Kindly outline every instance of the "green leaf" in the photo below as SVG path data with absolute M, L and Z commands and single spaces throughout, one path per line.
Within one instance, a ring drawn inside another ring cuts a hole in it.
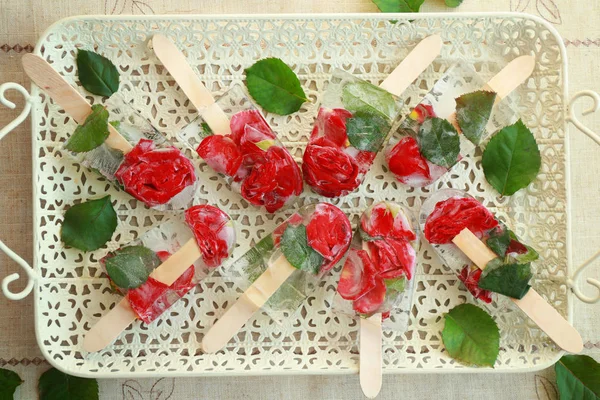
M 93 94 L 103 96 L 110 96 L 118 91 L 119 87 L 119 72 L 113 63 L 108 59 L 94 52 L 85 50 L 79 50 L 77 54 L 77 60 L 78 76 L 81 83 L 86 90 Z
M 259 105 L 263 107 L 266 111 L 281 115 L 287 115 L 298 111 L 303 103 L 308 101 L 297 76 L 283 61 L 277 58 L 268 58 L 259 61 L 245 70 L 246 76 L 246 85 L 250 94 Z
M 315 274 L 317 274 L 323 262 L 323 257 L 316 251 L 309 246 L 305 226 L 301 224 L 297 226 L 288 225 L 285 230 L 281 238 L 280 246 L 283 253 L 290 264 L 296 268 L 305 271 Z
M 511 195 L 520 189 L 529 185 L 537 177 L 541 164 L 540 152 L 534 137 L 530 130 L 519 120 L 513 125 L 504 128 L 492 137 L 483 154 L 482 165 L 487 181 L 502 195 Z
M 22 380 L 16 372 L 2 368 L 0 368 L 0 400 L 13 400 L 15 391 L 23 382 Z
M 99 389 L 97 379 L 82 378 L 68 375 L 54 368 L 52 368 L 42 374 L 39 380 L 39 400 L 99 400 Z
M 162 263 L 155 252 L 143 246 L 129 246 L 117 250 L 109 255 L 105 260 L 105 268 L 110 278 L 114 284 L 123 289 L 134 289 L 146 282 L 151 272 Z
M 455 359 L 461 362 L 469 365 L 488 366 L 493 367 L 499 353 L 499 344 L 500 336 L 498 327 L 490 315 L 482 309 L 472 304 L 463 304 L 453 308 L 445 316 L 445 325 L 441 335 L 445 346 L 450 356 Z
M 363 115 L 379 116 L 389 121 L 394 120 L 398 112 L 397 104 L 393 95 L 385 90 L 366 82 L 352 82 L 345 85 L 342 89 L 342 103 L 347 110 L 353 113 L 359 113 Z
M 230 268 L 233 269 L 240 268 L 245 276 L 247 276 L 249 281 L 253 282 L 266 270 L 267 266 L 265 259 L 274 249 L 274 243 L 272 235 L 268 235 L 257 243 L 233 264 Z
M 559 394 L 561 400 L 600 400 L 600 364 L 591 357 L 586 355 L 564 355 L 555 365 L 556 378 Z
M 101 247 L 110 240 L 117 226 L 118 219 L 116 213 L 112 207 L 110 194 L 100 199 L 92 200 L 72 206 L 65 213 L 61 229 L 61 239 L 65 245 L 85 251 L 92 251 Z
M 214 133 L 208 124 L 209 123 L 203 122 L 201 124 L 201 128 L 203 133 L 203 137 L 209 136 L 214 134 Z
M 404 13 L 419 12 L 420 8 L 424 2 L 424 0 L 372 0 L 374 4 L 378 7 L 381 12 L 388 13 Z
M 529 282 L 533 276 L 530 263 L 520 264 L 505 264 L 497 258 L 489 262 L 482 274 L 478 285 L 480 288 L 504 295 L 512 298 L 519 299 L 523 298 L 530 288 Z
M 117 131 L 120 129 L 121 123 L 119 120 L 112 120 L 114 121 L 110 121 L 109 124 L 114 127 Z M 93 108 L 95 106 L 92 106 L 92 110 Z
M 491 231 L 489 237 L 486 241 L 486 245 L 495 253 L 500 257 L 504 257 L 511 241 L 510 235 L 508 230 L 502 223 L 499 226 Z
M 77 126 L 74 132 L 69 138 L 65 146 L 66 149 L 77 153 L 90 151 L 100 146 L 109 137 L 108 118 L 109 114 L 104 106 L 97 104 L 92 106 L 92 111 L 83 124 Z
M 379 150 L 390 128 L 386 120 L 377 116 L 371 116 L 360 113 L 356 113 L 353 117 L 347 119 L 346 124 L 348 140 L 352 146 L 360 150 L 375 152 Z
M 460 151 L 460 141 L 458 133 L 452 124 L 445 119 L 437 118 L 428 118 L 421 125 L 418 134 L 418 139 L 420 150 L 423 156 L 433 163 L 446 168 L 452 167 L 457 161 Z
M 466 138 L 478 146 L 484 133 L 492 111 L 496 97 L 496 93 L 483 90 L 465 94 L 456 99 L 456 113 L 458 125 Z
M 446 7 L 447 6 L 453 8 L 457 7 L 462 4 L 463 0 L 445 0 Z
M 400 276 L 402 277 L 391 279 L 385 279 L 384 282 L 386 286 L 387 290 L 396 291 L 396 292 L 400 293 L 404 292 L 406 285 L 406 277 L 404 276 Z

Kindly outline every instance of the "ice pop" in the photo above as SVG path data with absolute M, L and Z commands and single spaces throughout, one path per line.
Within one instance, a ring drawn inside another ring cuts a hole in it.
M 446 266 L 457 273 L 470 292 L 479 299 L 487 302 L 491 302 L 491 293 L 485 289 L 506 295 L 530 317 L 558 346 L 570 352 L 579 353 L 583 347 L 581 336 L 566 320 L 529 285 L 532 274 L 529 264 L 537 259 L 538 255 L 533 248 L 521 242 L 519 238 L 496 218 L 487 208 L 466 193 L 458 190 L 448 189 L 434 193 L 422 206 L 419 219 L 426 240 L 431 244 Z M 473 263 L 483 272 L 478 272 L 470 265 Z
M 401 108 L 399 98 L 407 87 L 428 67 L 441 51 L 442 42 L 440 36 L 434 35 L 421 41 L 397 67 L 379 87 L 373 85 L 340 70 L 335 70 L 333 74 L 321 105 L 303 157 L 302 169 L 305 182 L 317 193 L 327 197 L 344 196 L 358 188 L 364 179 L 389 132 Z
M 70 153 L 83 165 L 98 172 L 133 196 L 148 206 L 162 210 L 185 209 L 191 205 L 197 179 L 194 165 L 178 149 L 170 145 L 162 135 L 145 119 L 138 114 L 119 94 L 114 94 L 106 104 L 109 114 L 109 136 L 105 142 L 91 151 L 83 153 Z M 70 85 L 41 57 L 29 54 L 24 56 L 22 60 L 24 68 L 29 77 L 56 102 L 64 108 L 78 124 L 83 124 L 92 110 L 88 102 Z
M 535 65 L 535 59 L 531 56 L 521 56 L 512 61 L 486 84 L 472 68 L 461 62 L 452 67 L 435 85 L 419 105 L 415 107 L 392 136 L 385 150 L 386 165 L 399 182 L 414 187 L 420 187 L 430 185 L 441 177 L 461 159 L 474 153 L 475 148 L 492 133 L 516 121 L 516 115 L 506 97 L 530 76 Z
M 298 165 L 258 110 L 253 105 L 240 87 L 235 86 L 216 101 L 197 76 L 175 44 L 163 35 L 154 35 L 152 43 L 155 53 L 197 109 L 200 115 L 180 133 L 180 138 L 197 152 L 214 171 L 225 176 L 233 189 L 240 193 L 243 198 L 255 206 L 262 207 L 268 212 L 272 213 L 293 202 L 302 191 L 303 187 L 302 178 Z
M 361 329 L 360 342 L 360 381 L 364 394 L 369 398 L 374 398 L 380 391 L 382 379 L 382 320 L 390 319 L 390 313 L 394 310 L 394 322 L 390 328 L 399 333 L 404 332 L 408 326 L 414 288 L 414 278 L 417 261 L 418 239 L 418 228 L 417 221 L 409 210 L 396 203 L 382 201 L 372 205 L 362 215 L 340 276 L 336 295 L 333 301 L 334 311 L 360 316 Z
M 124 296 L 120 303 L 106 315 L 86 334 L 84 348 L 88 351 L 97 351 L 109 344 L 130 324 L 137 318 L 148 324 L 152 322 L 196 285 L 207 274 L 210 269 L 218 267 L 232 252 L 236 238 L 235 229 L 232 221 L 228 215 L 216 207 L 208 205 L 198 205 L 187 209 L 184 214 L 185 222 L 178 219 L 174 219 L 150 230 L 139 239 L 105 256 L 100 262 L 107 274 L 113 288 Z
M 307 295 L 305 285 L 306 277 L 312 279 L 323 275 L 342 259 L 350 245 L 352 232 L 349 220 L 339 208 L 327 203 L 318 203 L 304 206 L 276 228 L 272 233 L 264 238 L 229 268 L 227 272 L 236 272 L 245 277 L 250 285 L 237 301 L 220 317 L 204 336 L 202 347 L 205 352 L 215 352 L 222 348 L 252 316 L 257 311 L 263 307 L 272 316 L 286 311 L 295 311 Z
M 179 133 L 180 139 L 196 150 L 198 154 L 214 171 L 227 177 L 229 185 L 252 205 L 264 208 L 268 213 L 273 213 L 294 202 L 303 189 L 302 177 L 299 167 L 288 151 L 278 139 L 258 110 L 254 108 L 252 104 L 240 87 L 235 86 L 218 99 L 216 104 L 231 117 L 229 126 L 230 134 L 217 134 L 213 132 L 207 122 L 200 116 Z

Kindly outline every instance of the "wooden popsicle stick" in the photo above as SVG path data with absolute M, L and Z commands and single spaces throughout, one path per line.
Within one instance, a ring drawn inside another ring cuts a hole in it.
M 440 35 L 432 35 L 419 42 L 414 48 L 390 74 L 386 78 L 380 85 L 380 87 L 397 96 L 401 96 L 402 94 L 434 60 L 440 54 L 443 43 Z
M 153 36 L 152 43 L 154 52 L 198 111 L 201 116 L 216 134 L 226 135 L 231 133 L 229 119 L 222 109 L 215 102 L 215 100 L 211 93 L 204 85 L 198 77 L 187 61 L 185 57 L 173 42 L 163 35 L 157 34 Z
M 165 261 L 150 273 L 150 277 L 165 284 L 165 285 L 170 286 L 195 262 L 203 256 L 198 246 L 195 238 L 191 238 Z
M 531 56 L 521 56 L 514 59 L 510 62 L 487 83 L 481 90 L 491 91 L 496 93 L 495 105 L 498 103 L 527 80 L 532 73 L 535 67 L 535 57 Z M 459 132 L 461 132 L 455 112 L 446 119 L 456 127 Z
M 132 323 L 137 319 L 136 313 L 132 309 L 126 296 L 110 311 L 105 315 L 86 333 L 83 344 L 84 351 L 92 352 L 99 351 L 107 346 L 111 343 Z M 170 287 L 196 260 L 202 256 L 195 239 L 192 238 L 160 265 L 154 269 L 150 276 Z
M 245 324 L 268 300 L 275 292 L 289 277 L 296 269 L 287 260 L 283 254 L 278 259 L 273 262 L 242 295 L 209 330 L 205 335 L 202 341 L 201 348 L 206 353 L 213 353 L 224 347 L 229 341 Z
M 497 102 L 508 96 L 511 92 L 521 85 L 532 74 L 535 67 L 535 56 L 521 56 L 514 59 L 489 81 L 484 89 L 490 90 L 496 93 L 497 97 L 496 102 Z
M 132 323 L 137 319 L 137 315 L 132 309 L 127 297 L 123 297 L 119 303 L 99 320 L 85 335 L 83 343 L 83 350 L 90 352 L 96 352 L 101 350 L 111 343 Z
M 366 397 L 372 399 L 378 396 L 382 386 L 382 314 L 377 313 L 368 318 L 360 318 L 360 325 L 360 384 L 363 392 Z
M 91 106 L 83 96 L 76 90 L 56 71 L 44 59 L 39 56 L 31 54 L 27 54 L 22 57 L 22 62 L 25 72 L 36 85 L 45 92 L 58 104 L 79 124 L 84 123 L 86 118 L 92 111 Z M 110 124 L 108 124 L 109 131 L 109 135 L 105 142 L 107 146 L 118 150 L 126 154 L 134 147 Z
M 511 299 L 514 303 L 546 333 L 558 346 L 567 351 L 573 353 L 580 353 L 583 349 L 583 340 L 577 330 L 555 309 L 546 301 L 531 287 L 522 299 Z M 453 239 L 453 243 L 470 259 L 482 270 L 486 268 L 488 262 L 497 257 L 484 243 L 467 228 L 465 228 Z
M 382 386 L 382 345 L 383 341 L 382 322 L 382 313 L 377 313 L 368 318 L 360 318 L 360 331 L 359 344 L 360 348 L 359 377 L 361 388 L 366 397 L 372 399 L 378 396 Z M 367 242 L 363 242 L 362 245 L 363 250 L 370 254 L 370 251 Z

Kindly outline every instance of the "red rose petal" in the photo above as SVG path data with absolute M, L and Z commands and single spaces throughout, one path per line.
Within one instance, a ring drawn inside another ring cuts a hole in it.
M 259 206 L 264 206 L 268 212 L 274 212 L 283 207 L 289 199 L 300 194 L 302 190 L 303 185 L 299 167 L 286 149 L 278 146 L 271 146 L 266 152 L 263 159 L 256 162 L 250 174 L 243 182 L 241 188 L 241 193 L 244 198 L 252 204 Z
M 349 254 L 342 269 L 337 290 L 341 297 L 348 300 L 355 300 L 362 296 L 375 287 L 375 280 L 376 270 L 367 252 L 363 250 L 352 249 Z
M 385 299 L 386 291 L 386 287 L 384 281 L 380 276 L 375 276 L 375 284 L 373 288 L 365 294 L 353 302 L 353 309 L 359 313 L 368 315 L 376 312 L 380 308 L 383 303 Z
M 241 140 L 246 132 L 246 127 L 249 126 L 260 132 L 265 136 L 273 139 L 276 137 L 268 124 L 258 110 L 246 110 L 237 113 L 232 116 L 230 122 L 231 134 L 233 141 L 237 144 L 241 144 Z
M 476 267 L 471 267 L 468 265 L 463 268 L 458 276 L 459 280 L 461 280 L 471 294 L 476 298 L 483 301 L 488 304 L 492 302 L 491 292 L 490 291 L 479 288 L 478 284 L 481 278 L 482 270 Z
M 196 268 L 192 265 L 169 287 L 163 283 L 149 277 L 147 281 L 138 288 L 127 291 L 127 297 L 132 308 L 139 318 L 147 324 L 152 322 L 195 286 L 194 277 Z
M 349 220 L 339 208 L 327 203 L 322 203 L 317 205 L 315 210 L 307 226 L 307 233 L 308 243 L 311 247 L 322 255 L 326 261 L 320 271 L 326 271 L 333 267 L 343 256 L 349 247 L 352 237 L 352 229 Z
M 397 143 L 386 155 L 386 160 L 388 167 L 398 181 L 413 186 L 424 186 L 433 182 L 430 172 L 429 165 L 426 159 L 421 155 L 417 141 L 412 137 L 406 136 Z
M 398 239 L 389 238 L 382 240 L 369 241 L 368 245 L 374 262 L 383 278 L 389 279 L 405 275 L 410 280 L 413 276 L 416 265 L 416 252 L 409 242 L 403 239 Z
M 506 253 L 509 254 L 509 253 L 524 254 L 528 252 L 528 250 L 526 246 L 522 244 L 518 241 L 513 239 L 512 238 L 507 249 Z
M 352 113 L 343 109 L 331 109 L 320 107 L 311 136 L 311 141 L 320 136 L 323 136 L 334 144 L 339 147 L 345 146 L 348 139 L 346 131 L 346 119 L 352 117 Z
M 454 197 L 437 203 L 434 209 L 427 219 L 424 231 L 426 239 L 433 244 L 441 244 L 450 243 L 455 236 L 465 228 L 469 229 L 475 234 L 481 235 L 486 231 L 497 226 L 498 224 L 493 215 L 480 203 L 476 200 L 471 198 L 462 198 Z
M 141 139 L 131 151 L 125 155 L 123 161 L 114 176 L 127 192 L 150 207 L 165 204 L 187 187 L 194 184 L 196 180 L 195 170 L 191 162 L 176 147 L 170 147 L 157 149 L 153 141 L 146 139 Z
M 305 181 L 312 187 L 315 192 L 327 197 L 335 197 L 344 195 L 356 189 L 361 184 L 358 178 L 359 172 L 359 167 L 355 159 L 340 149 L 332 142 L 323 137 L 321 137 L 308 145 L 303 156 L 303 163 L 302 168 Z
M 185 211 L 185 218 L 186 222 L 192 231 L 202 254 L 202 258 L 205 264 L 209 267 L 216 267 L 221 265 L 222 261 L 230 255 L 231 249 L 235 238 L 229 238 L 228 235 L 234 235 L 232 231 L 226 230 L 226 227 L 230 221 L 230 217 L 224 212 L 216 207 L 208 205 L 198 205 L 190 208 Z
M 212 135 L 203 139 L 196 151 L 215 172 L 224 174 L 228 176 L 234 176 L 238 170 L 242 161 L 242 155 L 237 146 L 230 136 Z
M 388 207 L 385 202 L 381 202 L 372 207 L 369 217 L 365 214 L 361 215 L 361 226 L 362 230 L 372 237 L 385 237 L 390 234 L 394 225 L 394 218 L 391 211 Z

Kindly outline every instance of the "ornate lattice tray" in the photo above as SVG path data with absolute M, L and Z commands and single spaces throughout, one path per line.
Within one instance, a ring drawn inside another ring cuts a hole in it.
M 121 72 L 121 93 L 183 150 L 175 135 L 196 113 L 147 45 L 153 33 L 164 33 L 186 48 L 188 57 L 210 90 L 220 94 L 233 85 L 242 85 L 244 68 L 261 58 L 272 56 L 285 60 L 298 74 L 310 100 L 298 113 L 285 117 L 267 115 L 282 140 L 299 162 L 331 70 L 336 66 L 378 84 L 420 39 L 437 32 L 446 41 L 441 56 L 404 95 L 405 113 L 420 100 L 451 65 L 459 59 L 467 61 L 487 79 L 517 55 L 534 54 L 538 62 L 531 78 L 513 95 L 521 116 L 536 134 L 544 162 L 538 179 L 527 189 L 507 198 L 499 198 L 484 179 L 479 156 L 464 158 L 446 178 L 431 188 L 415 189 L 398 185 L 378 157 L 360 190 L 334 202 L 356 221 L 364 208 L 373 201 L 383 199 L 402 202 L 417 212 L 423 200 L 434 190 L 449 186 L 469 191 L 505 221 L 524 239 L 539 250 L 544 261 L 538 263 L 533 287 L 571 320 L 573 295 L 570 289 L 569 178 L 566 115 L 566 51 L 556 31 L 540 19 L 518 14 L 345 15 L 76 17 L 59 21 L 42 35 L 35 50 L 71 82 L 77 83 L 74 55 L 77 48 L 94 48 L 114 61 Z M 235 284 L 215 273 L 149 327 L 137 321 L 117 342 L 100 353 L 85 354 L 80 346 L 87 330 L 118 301 L 97 263 L 107 249 L 84 254 L 74 249 L 65 249 L 59 240 L 60 221 L 66 208 L 77 201 L 111 193 L 121 220 L 110 251 L 171 217 L 149 209 L 66 157 L 60 143 L 72 132 L 76 123 L 35 86 L 30 95 L 18 85 L 7 83 L 1 91 L 17 88 L 29 99 L 23 118 L 32 106 L 34 206 L 34 268 L 21 264 L 31 280 L 22 293 L 11 293 L 7 284 L 18 278 L 15 273 L 4 280 L 5 295 L 16 300 L 34 291 L 37 340 L 46 358 L 60 369 L 76 375 L 110 377 L 175 375 L 322 374 L 357 372 L 358 364 L 358 320 L 345 315 L 334 315 L 326 301 L 335 289 L 337 273 L 330 274 L 296 314 L 281 325 L 258 313 L 222 352 L 205 356 L 198 348 L 203 334 L 238 295 Z M 444 313 L 456 305 L 474 300 L 440 263 L 429 245 L 422 245 L 411 322 L 408 332 L 384 331 L 384 372 L 389 373 L 416 372 L 491 371 L 465 368 L 448 357 L 440 338 Z M 561 356 L 558 348 L 507 300 L 499 300 L 486 306 L 501 328 L 501 351 L 494 372 L 545 368 Z M 270 216 L 255 210 L 204 164 L 200 164 L 201 181 L 196 200 L 220 206 L 237 221 L 239 241 L 233 260 L 290 214 L 290 210 Z M 321 199 L 306 189 L 299 204 Z M 0 137 L 14 127 L 14 123 L 3 131 Z

